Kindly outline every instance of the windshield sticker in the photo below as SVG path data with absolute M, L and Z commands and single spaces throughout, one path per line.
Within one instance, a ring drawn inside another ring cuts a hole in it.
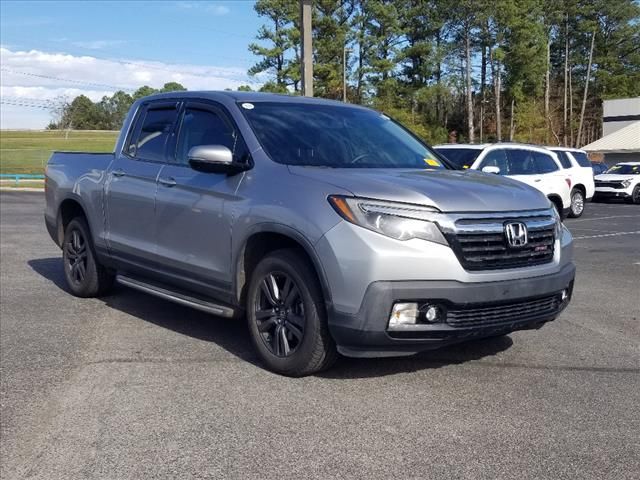
M 441 163 L 436 160 L 432 158 L 424 158 L 424 161 L 427 165 L 437 167 L 441 167 Z
M 242 103 L 241 106 L 245 109 L 250 110 L 254 109 L 254 104 L 250 103 Z

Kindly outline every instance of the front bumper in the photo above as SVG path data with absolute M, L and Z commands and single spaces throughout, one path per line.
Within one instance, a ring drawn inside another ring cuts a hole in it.
M 595 193 L 594 198 L 598 199 L 613 198 L 620 198 L 624 199 L 631 198 L 633 190 L 631 188 L 627 189 L 623 189 L 603 188 L 602 187 L 596 189 Z
M 569 262 L 558 272 L 553 274 L 516 280 L 470 283 L 434 280 L 420 281 L 381 281 L 371 283 L 367 289 L 359 311 L 355 314 L 342 313 L 333 309 L 329 313 L 329 327 L 341 353 L 347 356 L 366 357 L 410 355 L 425 350 L 433 349 L 468 340 L 508 333 L 517 330 L 538 328 L 548 321 L 554 320 L 570 301 L 575 273 L 575 266 Z M 465 326 L 458 326 L 445 322 L 426 325 L 424 330 L 407 332 L 388 332 L 387 327 L 393 303 L 400 301 L 435 301 L 445 304 L 449 309 L 466 310 L 498 308 L 502 312 L 511 305 L 520 305 L 529 301 L 535 302 L 539 299 L 554 298 L 566 289 L 569 295 L 564 302 L 560 302 L 542 312 L 531 314 L 522 313 L 522 307 L 514 307 L 514 317 L 501 315 L 499 320 L 491 319 L 465 322 Z

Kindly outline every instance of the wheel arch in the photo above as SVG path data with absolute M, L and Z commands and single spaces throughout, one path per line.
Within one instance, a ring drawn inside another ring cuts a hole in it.
M 576 183 L 576 184 L 572 186 L 572 190 L 576 189 L 581 191 L 586 201 L 586 188 L 584 185 L 580 183 Z
M 73 196 L 71 196 L 64 199 L 59 205 L 56 218 L 56 238 L 58 245 L 62 245 L 64 238 L 64 234 L 67 226 L 72 219 L 80 216 L 84 217 L 90 230 L 91 235 L 91 227 L 89 218 L 80 198 Z
M 557 209 L 560 213 L 564 210 L 564 206 L 562 198 L 559 195 L 555 194 L 548 194 L 548 199 L 555 205 Z
M 234 294 L 239 306 L 244 307 L 249 279 L 253 270 L 260 260 L 270 252 L 284 248 L 290 248 L 298 250 L 309 262 L 313 268 L 321 287 L 325 303 L 328 309 L 331 303 L 331 297 L 327 279 L 318 256 L 312 244 L 306 237 L 296 230 L 288 226 L 280 224 L 260 224 L 251 229 L 236 254 L 234 262 Z

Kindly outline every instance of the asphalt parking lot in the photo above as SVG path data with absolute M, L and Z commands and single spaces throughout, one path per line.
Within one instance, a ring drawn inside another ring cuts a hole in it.
M 279 377 L 257 366 L 244 324 L 210 316 L 121 287 L 106 299 L 76 299 L 65 291 L 59 250 L 48 237 L 42 219 L 44 197 L 37 193 L 0 193 L 0 231 L 1 479 L 169 478 L 487 478 L 611 479 L 638 478 L 640 455 L 640 205 L 588 204 L 583 218 L 565 222 L 574 235 L 578 274 L 572 303 L 560 318 L 538 331 L 518 332 L 507 337 L 467 344 L 404 359 L 341 360 L 337 366 L 319 376 L 297 379 Z

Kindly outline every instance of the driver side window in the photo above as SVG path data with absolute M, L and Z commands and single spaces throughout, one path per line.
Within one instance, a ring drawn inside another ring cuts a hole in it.
M 215 111 L 202 108 L 187 107 L 184 112 L 180 129 L 176 150 L 176 162 L 183 165 L 188 164 L 188 154 L 191 149 L 196 146 L 207 145 L 223 145 L 230 149 L 234 156 L 234 161 L 242 161 L 246 150 L 243 143 L 230 124 Z
M 489 152 L 481 162 L 479 169 L 482 170 L 482 168 L 489 166 L 500 168 L 499 175 L 508 175 L 507 163 L 507 159 L 506 154 L 504 149 L 496 149 Z

